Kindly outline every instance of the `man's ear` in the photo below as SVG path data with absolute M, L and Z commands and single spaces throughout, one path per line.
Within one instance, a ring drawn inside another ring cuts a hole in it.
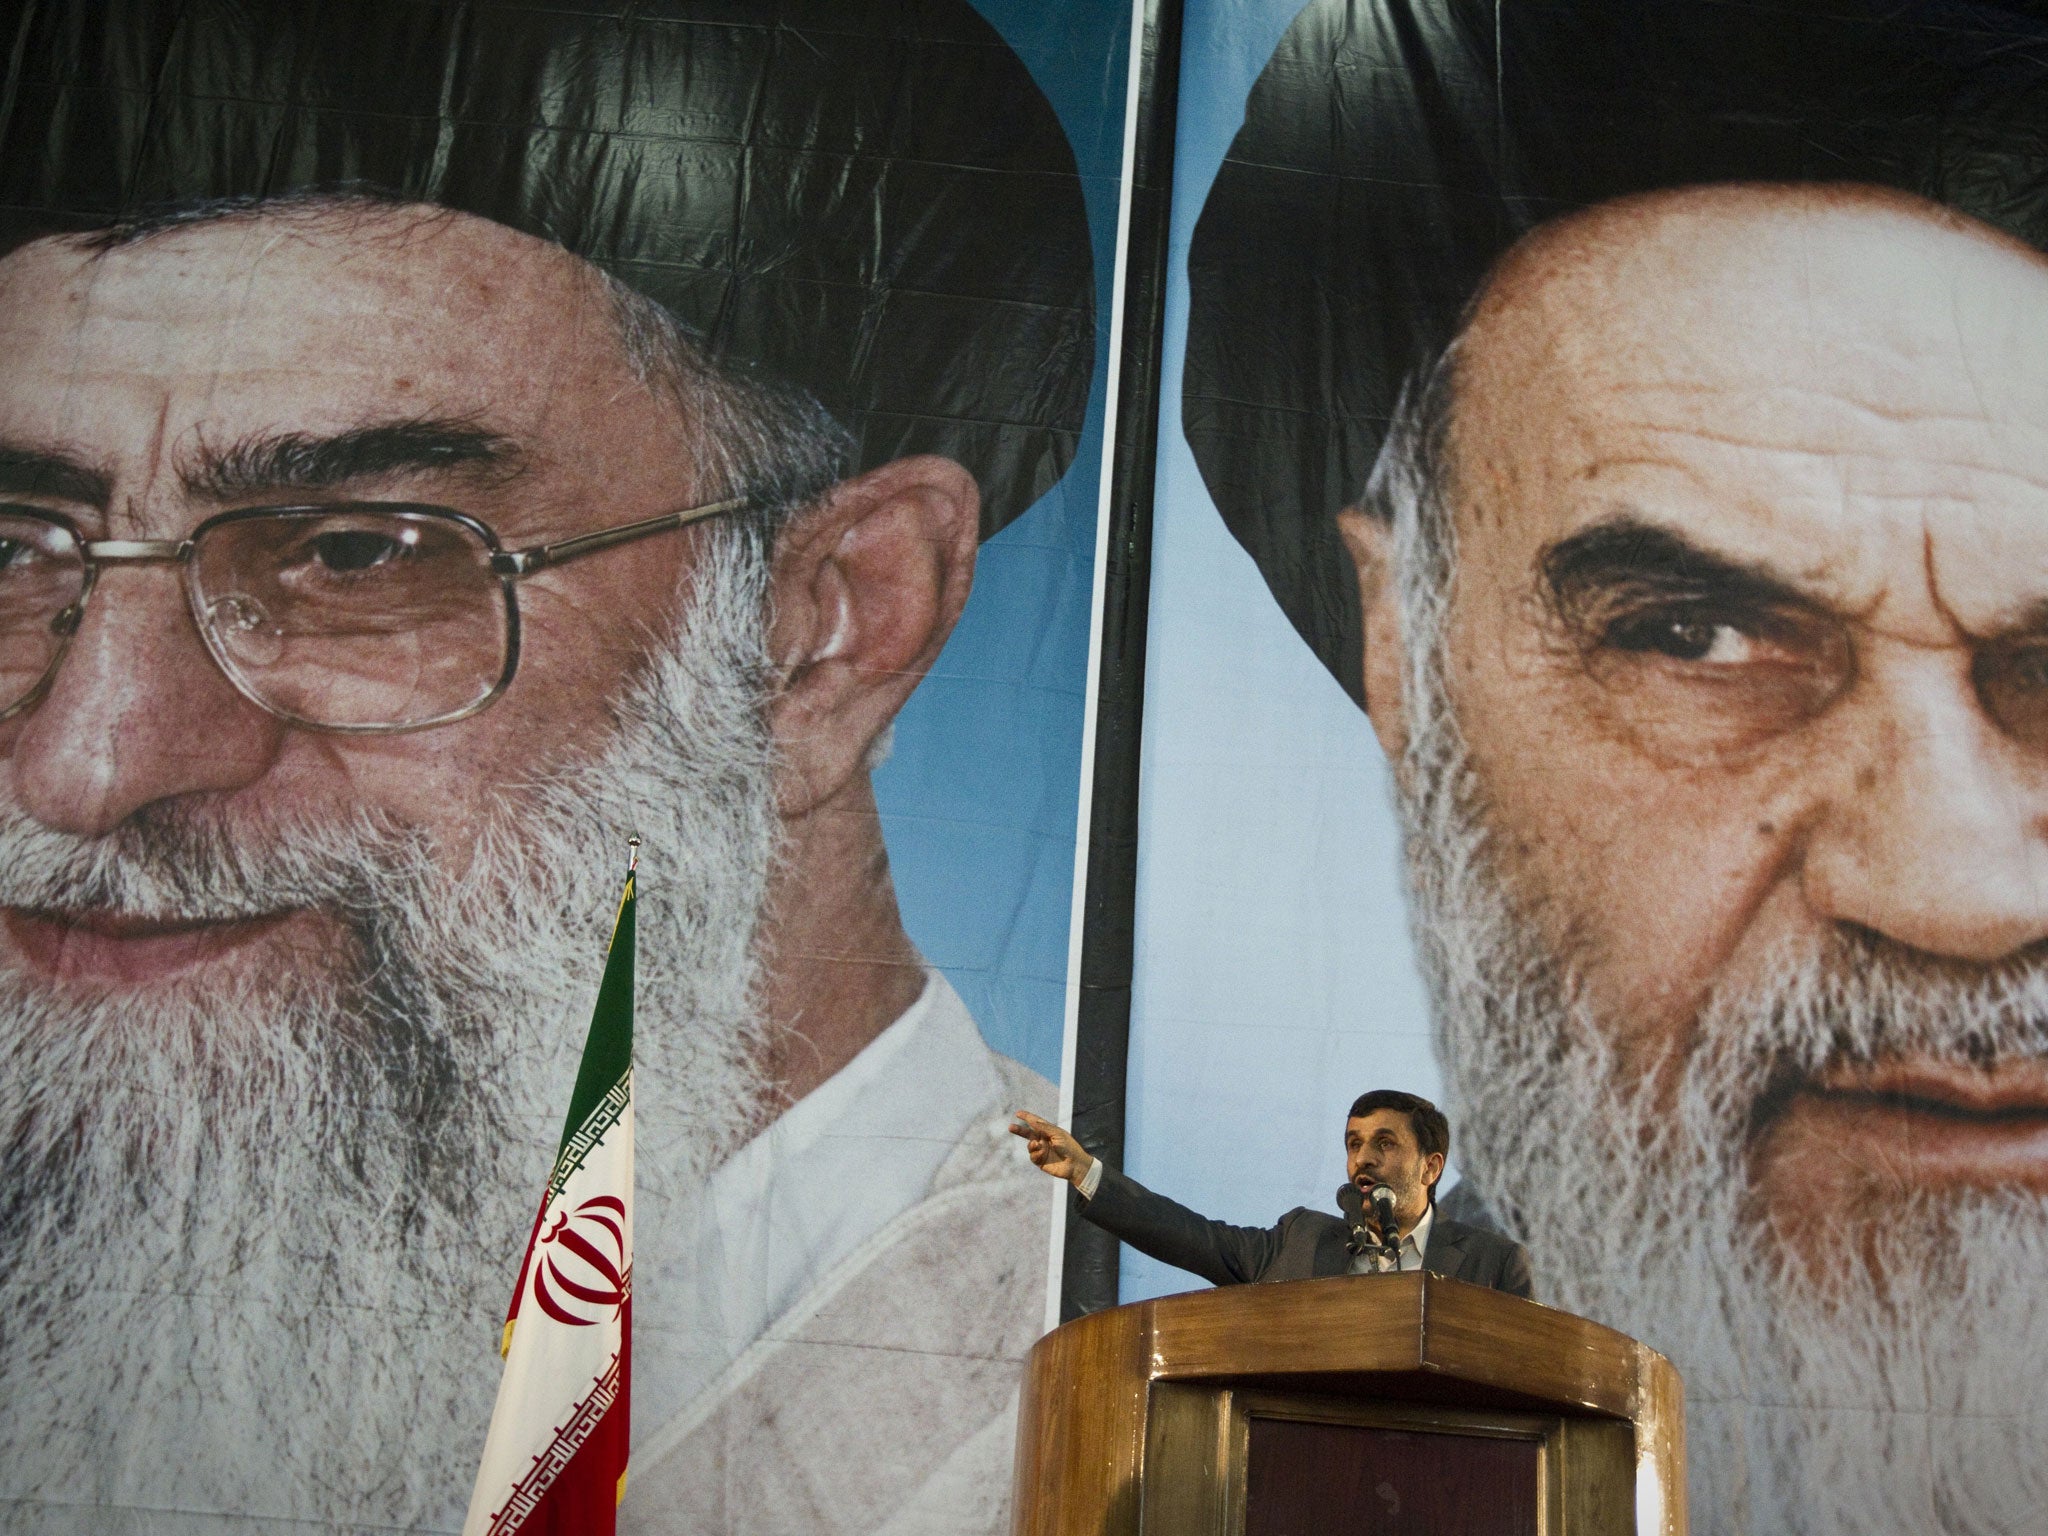
M 958 619 L 970 591 L 979 539 L 979 490 L 972 476 L 958 463 L 932 455 L 896 460 L 840 484 L 817 507 L 783 532 L 773 563 L 770 651 L 779 675 L 768 718 L 781 757 L 777 802 L 785 819 L 801 815 L 838 794 L 864 768 L 871 748 L 933 663 Z
M 1355 567 L 1362 619 L 1364 683 L 1368 716 L 1391 765 L 1400 766 L 1407 746 L 1407 715 L 1405 707 L 1406 654 L 1396 582 L 1393 531 L 1389 524 L 1354 507 L 1338 513 L 1338 528 Z

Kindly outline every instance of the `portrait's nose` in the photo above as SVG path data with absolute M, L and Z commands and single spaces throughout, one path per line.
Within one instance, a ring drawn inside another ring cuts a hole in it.
M 244 699 L 214 664 L 189 617 L 177 571 L 161 565 L 104 569 L 49 691 L 20 723 L 9 758 L 14 802 L 28 815 L 55 829 L 83 836 L 104 835 L 145 805 L 190 794 L 231 791 L 259 779 L 277 756 L 283 725 Z
M 1840 762 L 1840 779 L 1808 842 L 1802 879 L 1809 904 L 1833 920 L 1856 923 L 1931 955 L 1977 962 L 1996 961 L 2048 935 L 2048 761 L 2001 731 L 1980 706 L 1967 673 L 1968 657 L 1952 650 L 1926 650 L 1894 668 L 1860 728 L 1858 745 Z

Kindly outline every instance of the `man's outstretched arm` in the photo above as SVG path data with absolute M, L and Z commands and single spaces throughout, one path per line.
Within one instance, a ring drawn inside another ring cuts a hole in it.
M 1094 1158 L 1066 1130 L 1027 1111 L 1016 1111 L 1010 1131 L 1025 1140 L 1033 1163 L 1052 1176 L 1066 1179 L 1082 1197 L 1082 1216 L 1150 1256 L 1221 1285 L 1257 1280 L 1270 1266 L 1280 1247 L 1280 1230 L 1242 1227 L 1214 1221 L 1149 1190 Z

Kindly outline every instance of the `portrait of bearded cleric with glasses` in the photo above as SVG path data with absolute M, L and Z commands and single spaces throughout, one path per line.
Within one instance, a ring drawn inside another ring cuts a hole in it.
M 606 16 L 392 2 L 362 6 L 52 6 L 34 26 L 8 144 L 0 282 L 0 1397 L 0 1529 L 457 1528 L 496 1387 L 495 1337 L 589 1011 L 629 830 L 647 846 L 640 906 L 634 1473 L 622 1530 L 1003 1530 L 1018 1360 L 1042 1325 L 1048 1210 L 998 1126 L 1017 1101 L 1050 1108 L 1048 1083 L 996 1052 L 902 926 L 870 785 L 896 717 L 963 611 L 980 542 L 1055 484 L 1073 455 L 1094 356 L 1090 246 L 1071 149 L 1022 63 L 966 5 L 781 7 L 773 27 L 680 1 Z
M 1442 1206 L 1455 1220 L 1494 1220 L 1529 1247 L 1548 1299 L 1642 1338 L 1683 1372 L 1694 1532 L 2039 1531 L 2048 1394 L 2031 1363 L 2048 1344 L 2048 968 L 2048 452 L 2048 186 L 2041 169 L 2048 45 L 2038 14 L 1996 4 L 1602 4 L 1523 9 L 1449 0 L 1315 0 L 1290 20 L 1193 233 L 1184 429 L 1214 504 L 1302 638 L 1364 712 L 1357 745 L 1388 762 L 1413 942 L 1463 1175 Z

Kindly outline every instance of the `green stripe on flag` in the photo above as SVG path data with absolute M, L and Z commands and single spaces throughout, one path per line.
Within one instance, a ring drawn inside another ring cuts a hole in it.
M 582 1127 L 604 1107 L 616 1088 L 621 1092 L 632 1065 L 636 876 L 629 873 L 624 888 L 600 988 L 557 1155 L 557 1176 L 561 1176 L 561 1161 Z

